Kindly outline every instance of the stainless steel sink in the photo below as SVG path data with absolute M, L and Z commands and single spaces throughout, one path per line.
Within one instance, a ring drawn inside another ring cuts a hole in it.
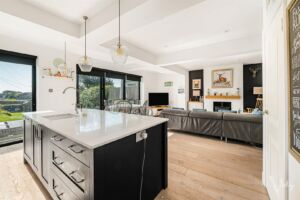
M 74 118 L 78 116 L 74 114 L 66 113 L 68 114 L 58 114 L 43 116 L 45 118 L 51 120 L 58 120 L 63 119 Z

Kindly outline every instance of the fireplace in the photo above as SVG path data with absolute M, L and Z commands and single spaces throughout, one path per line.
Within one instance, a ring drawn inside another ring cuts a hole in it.
M 227 110 L 231 111 L 231 102 L 213 102 L 213 110 L 214 112 L 218 112 L 220 110 Z

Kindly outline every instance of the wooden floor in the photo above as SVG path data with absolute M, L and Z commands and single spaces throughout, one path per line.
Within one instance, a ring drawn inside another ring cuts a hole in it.
M 173 200 L 244 200 L 260 200 L 269 199 L 266 191 L 261 182 L 262 164 L 262 149 L 242 144 L 226 143 L 216 139 L 197 136 L 179 133 L 174 133 L 169 139 L 169 186 L 167 190 L 162 192 L 156 199 Z M 23 164 L 22 151 L 21 146 L 19 148 L 10 150 L 10 152 L 0 152 L 0 200 L 12 200 L 16 199 L 33 200 L 38 200 L 51 199 L 48 194 L 34 177 L 30 169 Z

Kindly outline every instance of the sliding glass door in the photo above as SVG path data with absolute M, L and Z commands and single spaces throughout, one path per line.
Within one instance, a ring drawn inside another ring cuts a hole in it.
M 81 106 L 85 108 L 96 109 L 100 109 L 101 107 L 100 89 L 101 87 L 101 77 L 88 75 L 79 75 L 78 78 L 79 97 L 79 102 Z
M 123 100 L 124 98 L 124 80 L 122 79 L 112 78 L 106 77 L 105 80 L 105 100 L 109 101 L 107 102 L 112 102 L 112 103 L 116 101 L 117 100 Z
M 139 76 L 126 74 L 124 73 L 94 68 L 93 68 L 92 72 L 87 73 L 85 72 L 81 72 L 79 68 L 77 68 L 77 87 L 79 91 L 79 95 L 77 97 L 77 102 L 81 104 L 84 108 L 99 109 L 103 110 L 107 104 L 108 105 L 112 104 L 118 100 L 123 100 L 127 99 L 137 104 L 140 102 L 140 85 L 141 77 Z
M 36 57 L 10 52 L 0 50 L 0 146 L 1 146 L 20 141 L 22 141 L 23 137 L 23 117 L 22 113 L 25 112 L 35 111 L 36 107 L 35 82 L 35 69 Z

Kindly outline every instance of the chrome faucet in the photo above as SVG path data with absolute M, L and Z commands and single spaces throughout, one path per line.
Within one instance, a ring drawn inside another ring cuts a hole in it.
M 76 91 L 76 95 L 79 96 L 79 90 L 78 90 L 74 87 L 70 86 L 70 87 L 65 88 L 62 93 L 65 94 L 67 90 L 72 89 L 74 89 Z M 79 114 L 78 108 L 79 106 L 81 110 L 82 109 L 81 105 L 82 104 L 78 103 L 79 104 L 75 103 L 75 110 L 76 114 Z

